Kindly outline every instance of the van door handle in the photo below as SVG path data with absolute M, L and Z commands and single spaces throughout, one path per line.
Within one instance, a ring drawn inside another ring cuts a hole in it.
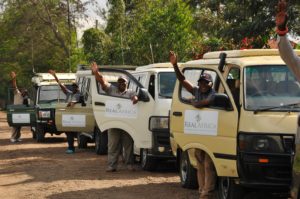
M 98 102 L 93 103 L 97 106 L 105 106 L 105 103 L 99 102 Z
M 182 112 L 173 112 L 173 115 L 176 116 L 182 116 Z

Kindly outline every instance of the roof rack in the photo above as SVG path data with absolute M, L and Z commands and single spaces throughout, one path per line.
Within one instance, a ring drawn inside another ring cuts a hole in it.
M 38 84 L 42 82 L 52 82 L 56 81 L 52 75 L 48 73 L 36 73 L 32 78 L 32 82 L 36 84 Z M 75 80 L 75 74 L 73 73 L 56 73 L 56 75 L 60 81 L 64 81 L 71 80 L 69 81 Z
M 173 68 L 172 64 L 169 62 L 165 62 L 167 63 L 156 63 L 143 66 L 140 66 L 136 68 L 136 71 L 145 70 L 145 69 L 160 68 Z
M 100 65 L 100 68 L 111 69 L 116 69 L 131 70 L 135 70 L 137 67 L 138 66 L 126 65 Z M 77 68 L 78 72 L 80 70 L 90 70 L 90 66 L 88 65 L 79 64 L 78 66 L 77 64 Z
M 278 49 L 245 49 L 243 50 L 237 50 L 221 51 L 209 52 L 204 54 L 203 59 L 219 59 L 220 52 L 221 53 L 225 53 L 227 54 L 227 58 L 236 58 L 241 57 L 260 56 L 278 56 L 279 54 L 279 53 Z M 299 50 L 295 50 L 295 52 L 299 55 L 300 55 L 300 51 Z

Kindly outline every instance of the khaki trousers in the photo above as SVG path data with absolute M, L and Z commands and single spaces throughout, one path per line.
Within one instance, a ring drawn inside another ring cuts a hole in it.
M 124 155 L 125 165 L 129 165 L 133 164 L 133 141 L 129 134 L 128 134 L 124 131 L 120 129 L 109 129 L 108 132 L 108 167 L 110 167 L 114 169 L 117 169 L 118 160 L 120 155 L 122 155 L 122 148 L 124 151 Z
M 214 197 L 214 192 L 216 181 L 217 178 L 215 169 L 212 161 L 208 154 L 201 150 L 197 149 L 195 151 L 195 156 L 197 160 L 197 179 L 198 179 L 200 199 L 213 199 Z

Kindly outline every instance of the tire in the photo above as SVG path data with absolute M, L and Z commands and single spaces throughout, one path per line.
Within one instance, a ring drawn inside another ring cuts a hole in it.
M 143 170 L 150 171 L 154 171 L 156 168 L 157 163 L 157 159 L 156 159 L 153 157 L 149 156 L 148 149 L 141 149 L 140 154 L 141 157 L 140 158 L 141 166 Z
M 45 141 L 45 133 L 42 125 L 37 124 L 36 127 L 36 140 L 39 144 L 40 143 Z
M 218 199 L 232 199 L 243 198 L 246 193 L 246 192 L 245 188 L 239 185 L 235 184 L 234 180 L 232 178 L 226 177 L 220 177 L 218 178 L 218 182 L 217 193 Z
M 190 189 L 194 189 L 198 188 L 197 175 L 197 171 L 190 163 L 189 157 L 187 151 L 185 151 L 181 153 L 179 158 L 180 158 L 179 172 L 180 176 L 181 184 L 182 187 Z
M 94 134 L 95 132 L 95 150 L 96 154 L 100 155 L 104 155 L 107 154 L 107 150 L 108 138 L 107 132 L 99 132 L 101 131 L 97 128 L 96 127 Z
M 88 138 L 82 134 L 81 133 L 77 133 L 77 140 L 78 148 L 84 149 L 87 148 L 88 144 Z
M 34 139 L 36 139 L 36 132 L 35 127 L 31 127 L 32 137 Z

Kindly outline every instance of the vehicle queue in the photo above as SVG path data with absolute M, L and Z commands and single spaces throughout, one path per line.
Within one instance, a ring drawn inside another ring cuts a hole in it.
M 239 50 L 207 53 L 202 60 L 192 61 L 178 65 L 187 80 L 195 84 L 204 73 L 212 76 L 212 87 L 216 91 L 214 102 L 204 107 L 198 108 L 193 106 L 194 97 L 177 81 L 171 64 L 157 64 L 142 67 L 132 71 L 98 68 L 102 75 L 106 77 L 110 84 L 115 84 L 121 76 L 127 79 L 129 88 L 136 92 L 139 100 L 134 106 L 127 97 L 109 95 L 102 90 L 89 68 L 79 68 L 76 80 L 84 100 L 73 107 L 66 107 L 67 102 L 57 99 L 54 124 L 59 132 L 68 131 L 76 133 L 90 133 L 96 142 L 96 149 L 102 154 L 107 153 L 107 133 L 109 129 L 116 128 L 121 129 L 130 135 L 134 144 L 134 154 L 140 157 L 142 168 L 146 170 L 153 170 L 158 166 L 159 158 L 176 159 L 178 163 L 180 177 L 182 186 L 186 188 L 194 188 L 198 186 L 197 182 L 195 150 L 201 150 L 211 158 L 217 177 L 214 188 L 217 193 L 217 198 L 241 198 L 251 188 L 265 189 L 275 193 L 288 196 L 293 180 L 293 167 L 299 170 L 299 158 L 296 149 L 299 145 L 298 125 L 299 100 L 300 86 L 293 74 L 281 59 L 277 50 Z M 16 107 L 8 106 L 8 120 L 11 126 L 16 125 L 26 125 L 25 120 L 30 123 L 32 117 L 27 113 L 20 113 Z M 293 187 L 293 194 L 297 194 L 299 187 Z

